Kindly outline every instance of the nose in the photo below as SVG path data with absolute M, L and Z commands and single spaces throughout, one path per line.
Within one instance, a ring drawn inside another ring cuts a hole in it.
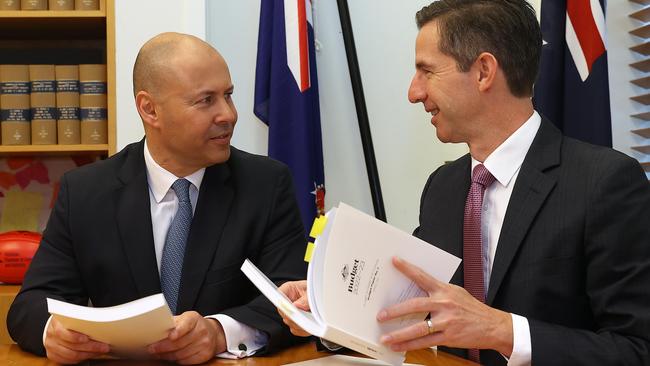
M 237 120 L 237 112 L 232 100 L 228 100 L 222 97 L 216 105 L 216 111 L 214 119 L 214 123 L 230 123 L 234 124 Z
M 416 103 L 424 101 L 426 96 L 425 89 L 422 81 L 420 77 L 416 71 L 411 82 L 408 92 L 408 98 L 411 103 Z

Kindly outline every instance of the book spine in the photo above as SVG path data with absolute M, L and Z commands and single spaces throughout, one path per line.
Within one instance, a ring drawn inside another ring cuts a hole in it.
M 30 94 L 29 71 L 28 65 L 0 65 L 0 104 L 2 109 L 0 109 L 0 123 L 2 134 L 2 145 L 28 145 L 31 143 L 30 138 L 30 132 L 31 128 L 30 123 Z
M 85 64 L 79 66 L 80 96 L 81 136 L 81 144 L 106 144 L 108 140 L 107 131 L 107 100 L 106 65 L 100 64 Z
M 20 10 L 20 1 L 18 0 L 0 0 L 0 10 Z
M 46 10 L 48 9 L 47 4 L 47 0 L 21 0 L 21 9 L 24 10 Z
M 74 0 L 49 0 L 48 4 L 49 6 L 49 10 L 59 10 L 57 11 L 66 10 L 74 10 Z
M 58 143 L 67 145 L 70 144 L 81 144 L 80 131 L 79 84 L 79 67 L 76 65 L 55 65 L 56 83 L 57 127 Z
M 75 0 L 75 10 L 99 10 L 99 0 Z
M 29 70 L 31 90 L 30 99 L 31 109 L 31 141 L 33 145 L 53 144 L 57 144 L 56 122 L 57 118 L 56 113 L 55 74 L 55 69 L 54 65 L 29 65 Z

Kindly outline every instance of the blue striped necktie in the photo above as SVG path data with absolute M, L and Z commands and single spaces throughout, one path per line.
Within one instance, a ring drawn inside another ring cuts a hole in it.
M 185 179 L 178 179 L 173 183 L 171 187 L 175 192 L 178 199 L 178 208 L 169 228 L 163 250 L 161 261 L 161 288 L 172 313 L 176 315 L 176 311 L 185 247 L 192 219 L 192 209 L 191 202 L 189 198 L 189 190 L 190 182 Z

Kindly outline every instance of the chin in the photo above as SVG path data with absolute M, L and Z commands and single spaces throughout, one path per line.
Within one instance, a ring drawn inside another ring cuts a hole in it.
M 436 131 L 436 135 L 439 141 L 445 143 L 447 143 L 452 142 L 450 136 L 447 134 L 443 132 L 441 132 L 438 128 Z
M 210 154 L 210 161 L 214 166 L 214 164 L 218 164 L 226 162 L 230 157 L 230 149 L 228 146 L 228 148 L 213 154 Z

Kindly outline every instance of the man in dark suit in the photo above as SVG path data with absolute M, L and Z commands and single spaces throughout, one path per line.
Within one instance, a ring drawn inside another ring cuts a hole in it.
M 486 365 L 650 365 L 650 184 L 637 161 L 610 149 L 590 145 L 565 137 L 533 109 L 531 98 L 538 67 L 542 39 L 535 13 L 525 0 L 440 0 L 422 9 L 416 16 L 419 32 L 416 42 L 416 71 L 409 90 L 409 101 L 423 104 L 441 142 L 466 143 L 471 153 L 436 170 L 430 177 L 422 194 L 419 226 L 413 234 L 463 259 L 463 263 L 449 284 L 439 282 L 411 264 L 395 257 L 394 265 L 430 295 L 391 306 L 378 314 L 378 321 L 386 321 L 413 313 L 429 312 L 430 319 L 385 335 L 380 340 L 398 352 L 437 345 Z M 284 283 L 285 292 L 298 299 L 297 283 Z M 290 323 L 295 334 L 304 334 Z
M 530 97 L 537 73 L 542 39 L 534 11 L 525 0 L 448 0 L 433 3 L 417 13 L 416 71 L 409 90 L 409 101 L 424 104 L 441 142 L 467 142 L 471 153 L 438 169 L 430 176 L 422 195 L 419 226 L 413 234 L 463 259 L 463 265 L 451 280 L 454 285 L 440 283 L 409 264 L 397 259 L 395 265 L 428 292 L 430 296 L 389 307 L 377 317 L 383 321 L 425 309 L 432 315 L 429 320 L 384 336 L 383 341 L 399 350 L 438 345 L 470 349 L 459 351 L 484 364 L 583 365 L 650 365 L 650 224 L 650 186 L 638 162 L 621 153 L 569 139 L 534 111 Z M 478 238 L 478 266 L 473 263 L 471 242 Z M 473 222 L 471 211 L 477 211 L 480 222 Z M 478 277 L 479 289 L 471 288 Z
M 61 181 L 60 191 L 41 243 L 8 316 L 8 327 L 11 335 L 23 349 L 62 363 L 75 363 L 109 352 L 111 347 L 65 328 L 49 316 L 45 299 L 49 297 L 81 305 L 112 306 L 162 292 L 174 313 L 175 326 L 167 338 L 147 348 L 153 357 L 188 364 L 201 363 L 223 353 L 227 357 L 242 357 L 288 345 L 294 341 L 272 306 L 241 273 L 238 267 L 248 257 L 277 283 L 304 277 L 306 268 L 302 259 L 305 238 L 288 169 L 276 161 L 237 150 L 229 145 L 237 115 L 232 99 L 233 87 L 226 62 L 213 47 L 195 37 L 167 32 L 151 39 L 140 50 L 134 68 L 134 89 L 136 105 L 144 125 L 146 139 L 128 146 L 109 159 L 66 173 Z

